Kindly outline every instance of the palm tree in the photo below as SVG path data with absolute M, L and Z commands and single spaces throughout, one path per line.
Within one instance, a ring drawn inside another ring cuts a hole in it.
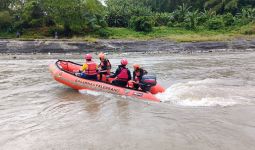
M 175 17 L 178 22 L 183 22 L 185 20 L 185 16 L 190 12 L 188 11 L 192 8 L 186 4 L 183 3 L 182 5 L 178 6 L 176 10 L 173 12 Z
M 225 10 L 233 10 L 237 8 L 238 4 L 238 0 L 209 0 L 205 3 L 204 7 L 207 8 L 212 9 L 210 10 L 215 11 L 222 14 Z
M 188 16 L 187 14 L 186 19 L 189 23 L 189 28 L 192 29 L 196 29 L 198 23 L 199 15 L 200 15 L 198 10 L 194 10 L 196 11 L 188 12 Z

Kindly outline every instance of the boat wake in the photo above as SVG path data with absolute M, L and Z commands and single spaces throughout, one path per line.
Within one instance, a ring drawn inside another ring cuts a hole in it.
M 206 80 L 191 81 L 184 83 L 179 83 L 175 84 L 170 87 L 163 93 L 157 94 L 156 97 L 158 98 L 163 102 L 169 102 L 176 105 L 187 106 L 231 106 L 239 104 L 250 104 L 250 101 L 247 94 L 252 91 L 251 87 L 246 86 L 245 87 L 241 81 L 235 81 L 235 83 L 226 81 L 226 79 L 204 79 Z

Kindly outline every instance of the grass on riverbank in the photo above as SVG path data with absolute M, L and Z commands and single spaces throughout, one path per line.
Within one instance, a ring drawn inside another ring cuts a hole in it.
M 179 28 L 163 27 L 165 26 L 159 27 L 154 27 L 152 32 L 148 33 L 140 32 L 136 32 L 130 29 L 124 28 L 107 28 L 106 30 L 109 34 L 109 39 L 117 39 L 140 40 L 144 40 L 161 39 L 180 42 L 186 42 L 209 41 L 223 41 L 230 40 L 238 38 L 246 39 L 250 39 L 255 38 L 255 24 L 250 24 L 240 27 L 236 27 L 225 29 L 215 31 L 211 31 L 203 29 L 197 29 L 196 31 Z M 37 29 L 31 29 L 25 30 L 20 39 L 21 40 L 47 39 L 53 39 L 53 36 L 48 35 L 47 28 L 41 28 Z M 94 42 L 99 39 L 98 35 L 92 34 L 87 34 L 84 36 L 74 36 L 71 38 L 65 38 L 61 37 L 64 41 L 65 39 L 77 41 L 85 41 Z M 4 33 L 0 33 L 0 38 L 15 38 L 15 33 L 10 34 Z
M 195 31 L 180 28 L 160 27 L 154 27 L 153 31 L 149 33 L 137 32 L 134 31 L 130 29 L 124 28 L 110 28 L 108 29 L 110 33 L 110 38 L 115 39 L 130 39 L 137 40 L 141 39 L 145 40 L 152 39 L 162 39 L 181 42 L 186 42 L 207 41 L 222 41 L 231 40 L 236 38 L 240 38 L 247 39 L 255 38 L 255 24 L 250 24 L 245 26 L 226 29 L 214 31 L 199 29 Z

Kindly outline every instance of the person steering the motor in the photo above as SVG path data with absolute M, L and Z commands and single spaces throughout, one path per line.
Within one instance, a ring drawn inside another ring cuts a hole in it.
M 139 88 L 139 84 L 144 74 L 145 76 L 148 72 L 142 68 L 141 68 L 139 64 L 134 64 L 133 67 L 134 68 L 133 75 L 133 81 L 134 81 L 133 85 L 135 89 L 138 89 Z

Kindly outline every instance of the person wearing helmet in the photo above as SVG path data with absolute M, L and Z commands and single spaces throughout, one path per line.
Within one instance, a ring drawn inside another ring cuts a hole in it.
M 106 58 L 105 59 L 105 54 L 101 52 L 100 54 L 99 52 L 99 56 L 98 54 L 100 60 L 100 64 L 98 65 L 99 75 L 100 75 L 99 78 L 100 82 L 102 79 L 102 77 L 103 73 L 105 75 L 110 75 L 111 68 L 111 64 L 109 60 Z
M 93 61 L 92 60 L 92 55 L 90 54 L 86 54 L 85 57 L 86 62 L 83 65 L 81 69 L 81 77 L 89 80 L 97 80 L 97 64 Z
M 116 78 L 112 81 L 112 84 L 117 86 L 126 87 L 127 84 L 130 79 L 131 81 L 131 74 L 128 68 L 126 68 L 126 66 L 128 63 L 127 59 L 123 58 L 121 61 L 121 65 L 119 65 L 114 74 L 108 77 L 112 78 Z
M 147 71 L 142 68 L 141 68 L 139 64 L 134 64 L 133 67 L 134 68 L 133 75 L 133 79 L 134 83 L 133 84 L 135 89 L 138 89 L 139 88 L 139 84 L 143 76 L 144 75 L 148 73 Z

